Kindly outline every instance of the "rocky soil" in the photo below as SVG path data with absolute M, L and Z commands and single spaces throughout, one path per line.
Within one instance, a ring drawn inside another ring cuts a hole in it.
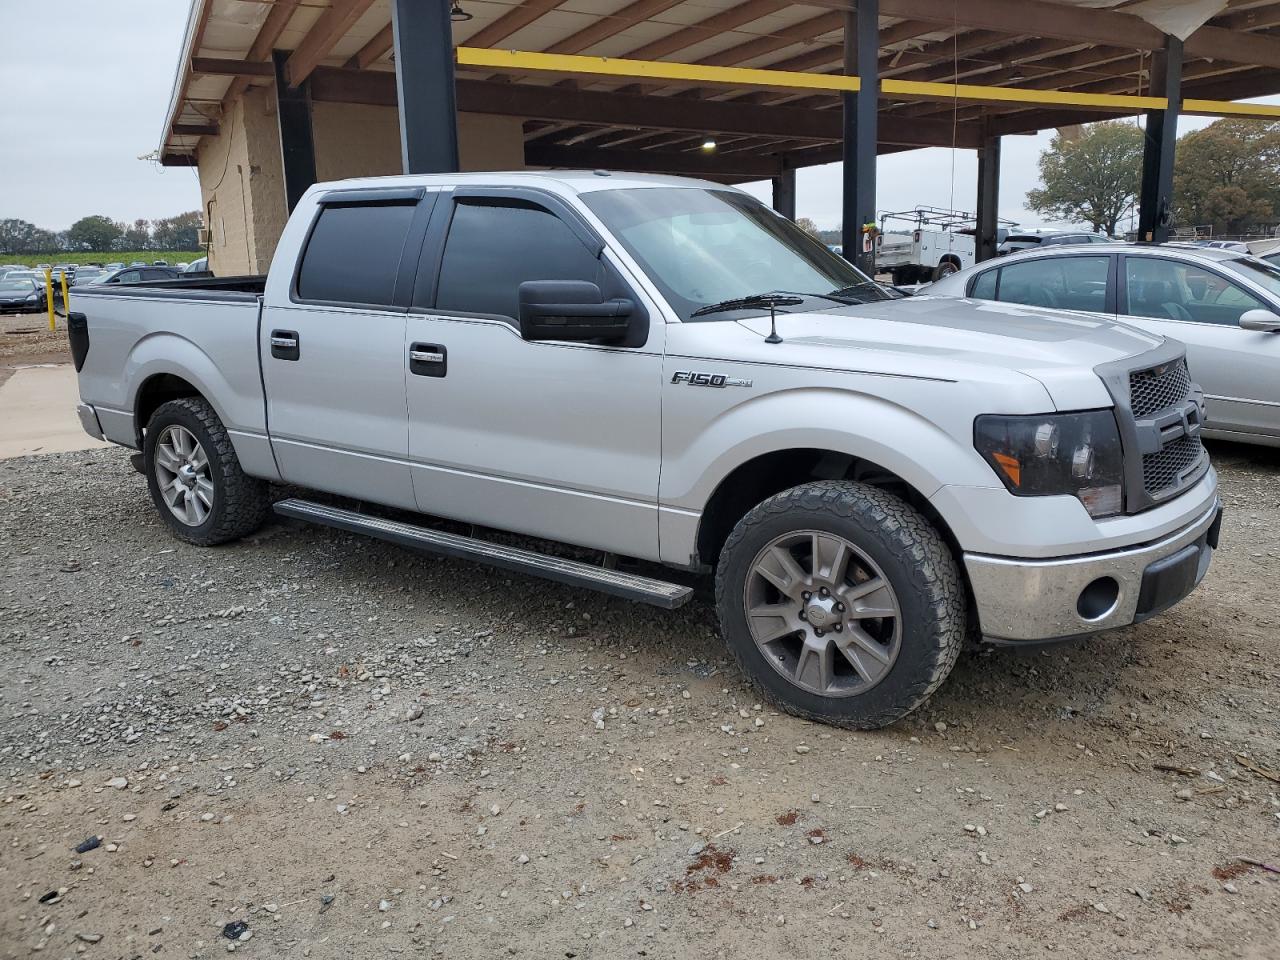
M 169 538 L 122 450 L 0 461 L 0 957 L 205 958 L 233 952 L 259 957 L 652 958 L 1029 957 L 1277 958 L 1280 947 L 1280 454 L 1217 446 L 1227 508 L 1223 545 L 1207 582 L 1186 603 L 1153 622 L 1087 642 L 1026 655 L 994 650 L 968 656 L 925 709 L 892 729 L 872 734 L 831 730 L 764 709 L 726 657 L 706 601 L 672 614 L 391 547 L 329 530 L 274 524 L 246 543 L 202 551 Z

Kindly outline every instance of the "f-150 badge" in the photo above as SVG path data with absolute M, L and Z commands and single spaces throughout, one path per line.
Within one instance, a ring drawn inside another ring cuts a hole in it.
M 732 387 L 752 387 L 753 381 L 749 379 L 727 377 L 721 374 L 714 374 L 703 372 L 675 371 L 670 382 L 676 384 L 682 383 L 694 386 L 717 388 Z

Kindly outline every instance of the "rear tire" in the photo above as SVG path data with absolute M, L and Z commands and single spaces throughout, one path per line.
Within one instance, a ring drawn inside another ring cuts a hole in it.
M 744 672 L 771 703 L 798 716 L 852 729 L 876 729 L 894 723 L 924 702 L 951 672 L 966 638 L 966 596 L 953 555 L 938 531 L 908 504 L 884 490 L 851 481 L 820 481 L 792 488 L 756 506 L 735 526 L 720 556 L 716 580 L 717 607 L 725 640 Z
M 261 526 L 271 506 L 266 482 L 244 474 L 226 430 L 210 404 L 201 397 L 189 397 L 166 402 L 156 409 L 146 428 L 142 457 L 149 490 L 160 516 L 179 539 L 200 546 L 211 546 L 242 538 Z
M 955 273 L 960 269 L 958 265 L 951 261 L 943 261 L 937 266 L 933 272 L 933 280 L 936 281 Z

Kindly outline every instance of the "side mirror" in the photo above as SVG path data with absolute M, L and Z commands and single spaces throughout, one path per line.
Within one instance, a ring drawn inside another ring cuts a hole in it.
M 631 300 L 620 298 L 605 301 L 598 285 L 592 282 L 547 280 L 522 282 L 518 289 L 520 334 L 525 340 L 602 341 L 615 341 L 626 338 L 635 306 Z
M 1239 324 L 1242 329 L 1254 331 L 1274 333 L 1280 332 L 1280 316 L 1268 310 L 1262 309 L 1255 309 L 1244 312 L 1239 319 Z

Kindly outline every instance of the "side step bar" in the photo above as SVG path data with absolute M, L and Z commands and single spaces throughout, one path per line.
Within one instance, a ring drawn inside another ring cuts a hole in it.
M 688 602 L 694 593 L 690 587 L 532 551 L 378 517 L 300 499 L 288 499 L 274 504 L 274 511 L 280 515 L 365 535 L 407 548 L 476 562 L 586 588 L 667 609 L 675 609 Z

